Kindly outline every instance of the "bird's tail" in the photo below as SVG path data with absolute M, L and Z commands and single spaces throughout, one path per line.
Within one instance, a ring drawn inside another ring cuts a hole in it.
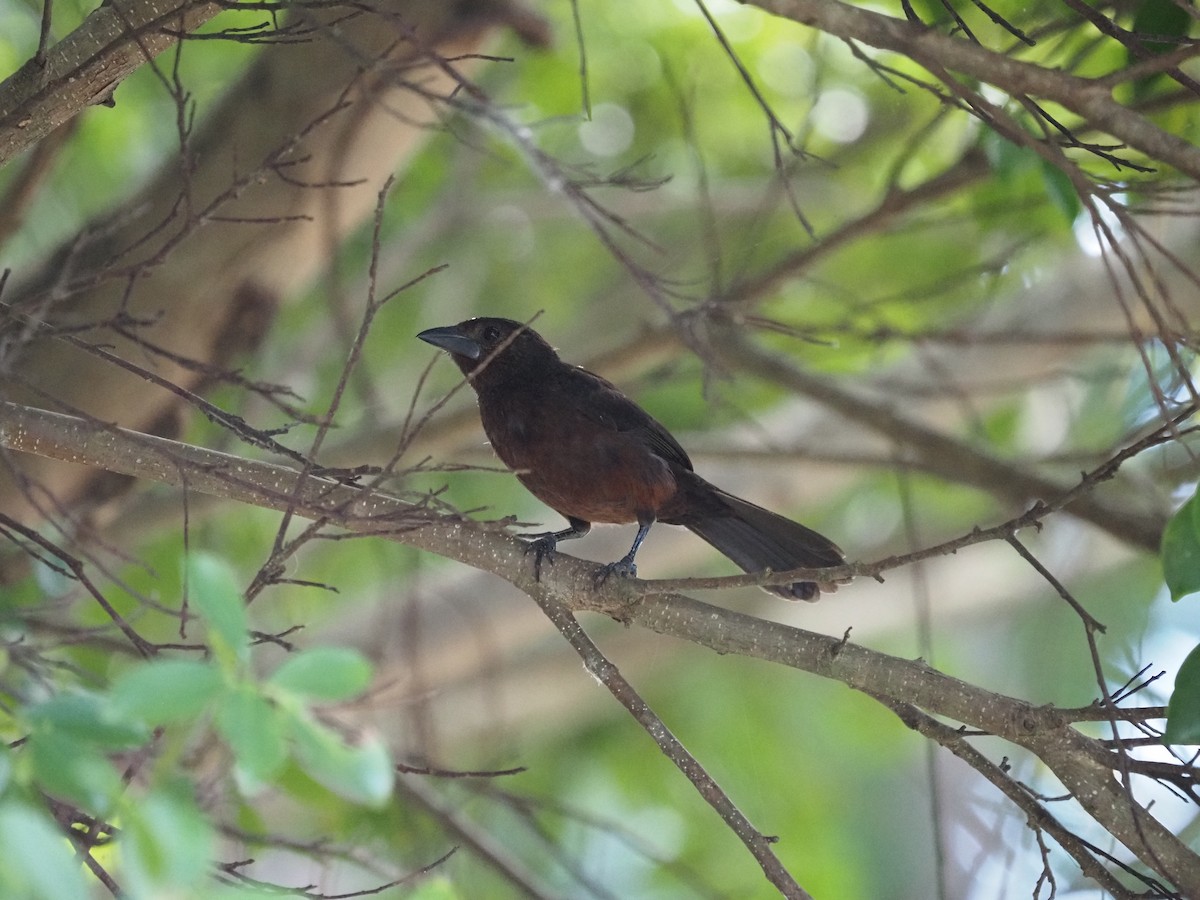
M 818 568 L 842 565 L 845 561 L 842 551 L 829 539 L 809 528 L 713 487 L 725 510 L 711 509 L 682 523 L 749 574 L 767 569 L 778 572 L 801 567 Z M 788 585 L 768 586 L 763 589 L 785 599 L 813 601 L 819 598 L 821 587 L 816 582 L 804 581 Z M 824 586 L 827 591 L 837 587 Z

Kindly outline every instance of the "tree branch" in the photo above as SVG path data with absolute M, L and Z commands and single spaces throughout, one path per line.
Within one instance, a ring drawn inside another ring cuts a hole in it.
M 825 405 L 847 418 L 888 437 L 902 447 L 935 464 L 940 476 L 971 485 L 1001 496 L 1048 500 L 1064 494 L 1067 488 L 936 431 L 899 413 L 891 406 L 871 401 L 844 390 L 831 380 L 796 367 L 762 350 L 735 332 L 727 331 L 716 342 L 723 363 L 786 387 Z M 1156 553 L 1166 524 L 1165 516 L 1136 515 L 1127 508 L 1115 508 L 1094 497 L 1086 495 L 1074 498 L 1068 512 L 1137 547 Z
M 978 44 L 949 36 L 923 25 L 830 0 L 747 0 L 771 14 L 799 22 L 845 40 L 852 40 L 907 56 L 935 73 L 940 67 L 977 79 L 1015 96 L 1027 95 L 1052 101 L 1077 114 L 1091 126 L 1200 181 L 1200 148 L 1158 127 L 1146 117 L 1117 103 L 1107 83 L 1017 60 Z
M 1163 878 L 1174 881 L 1185 895 L 1200 896 L 1200 858 L 1157 820 L 1112 776 L 1116 761 L 1100 742 L 1080 734 L 1060 711 L 987 691 L 941 673 L 921 661 L 896 658 L 834 638 L 714 607 L 681 595 L 665 593 L 639 597 L 639 583 L 613 580 L 597 590 L 594 579 L 599 567 L 560 553 L 538 583 L 519 540 L 498 532 L 498 524 L 473 523 L 366 489 L 316 477 L 301 478 L 296 470 L 234 456 L 68 416 L 0 402 L 0 447 L 106 468 L 116 472 L 330 522 L 357 533 L 374 534 L 455 559 L 501 577 L 534 598 L 544 597 L 571 610 L 592 610 L 725 653 L 734 653 L 782 664 L 841 682 L 868 695 L 901 702 L 1000 737 L 1037 754 L 1086 811 Z
M 736 806 L 725 792 L 667 727 L 663 721 L 587 635 L 570 610 L 548 590 L 540 586 L 529 594 L 581 657 L 588 671 L 604 685 L 653 739 L 665 755 L 692 783 L 695 788 L 750 851 L 768 879 L 787 900 L 812 900 L 812 896 L 798 884 L 773 851 L 774 840 L 759 832 Z
M 138 67 L 177 42 L 181 34 L 195 29 L 224 9 L 221 3 L 198 0 L 109 0 L 93 11 L 75 31 L 49 49 L 43 61 L 33 57 L 0 85 L 0 168 L 90 105 L 109 101 L 115 87 Z

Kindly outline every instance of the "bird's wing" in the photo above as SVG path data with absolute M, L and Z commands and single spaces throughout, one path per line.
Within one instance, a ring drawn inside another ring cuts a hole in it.
M 619 432 L 635 434 L 642 439 L 655 455 L 690 471 L 694 467 L 686 452 L 666 428 L 606 379 L 580 367 L 572 367 L 568 388 L 574 396 L 587 401 L 577 405 L 578 409 L 596 422 Z

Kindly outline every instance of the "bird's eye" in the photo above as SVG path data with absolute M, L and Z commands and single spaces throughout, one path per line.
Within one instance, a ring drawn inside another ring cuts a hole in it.
M 490 343 L 499 339 L 500 335 L 500 331 L 498 327 L 494 326 L 487 326 L 483 333 L 484 340 Z

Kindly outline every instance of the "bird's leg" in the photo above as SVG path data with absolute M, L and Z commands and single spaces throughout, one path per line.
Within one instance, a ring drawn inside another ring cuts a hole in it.
M 595 584 L 598 586 L 604 583 L 610 576 L 615 575 L 622 577 L 636 577 L 637 569 L 634 561 L 637 552 L 649 531 L 655 520 L 654 516 L 639 516 L 639 528 L 629 552 L 619 560 L 602 566 L 595 579 Z
M 591 526 L 589 522 L 568 516 L 567 520 L 570 527 L 561 531 L 532 534 L 521 534 L 516 537 L 530 541 L 525 551 L 526 555 L 533 552 L 535 556 L 534 565 L 535 580 L 540 581 L 540 572 L 543 559 L 553 560 L 556 550 L 557 543 L 561 541 L 580 538 L 588 534 Z

